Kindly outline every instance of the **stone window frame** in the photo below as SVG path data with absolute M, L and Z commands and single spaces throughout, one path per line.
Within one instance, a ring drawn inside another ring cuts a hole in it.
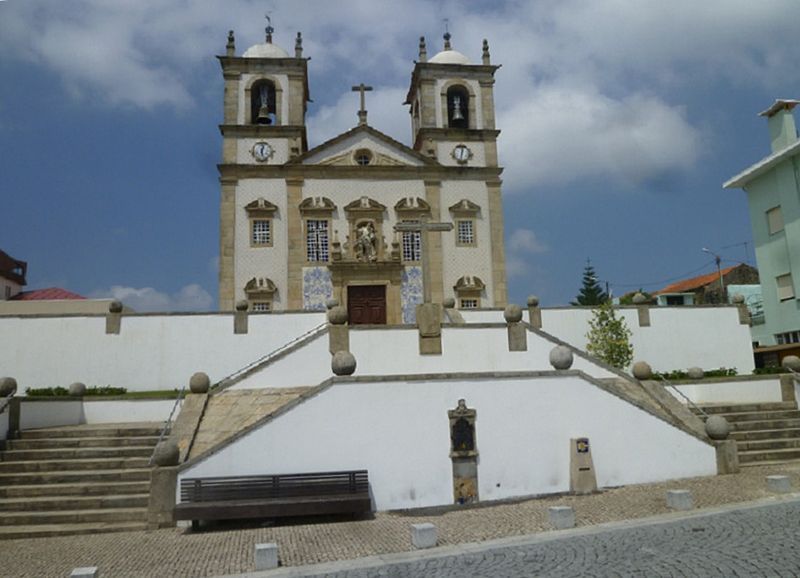
M 425 220 L 430 220 L 432 214 L 430 205 L 425 199 L 418 197 L 406 197 L 399 200 L 394 207 L 398 223 L 418 223 Z M 408 231 L 400 233 L 401 257 L 402 262 L 408 264 L 420 264 L 422 255 L 421 252 L 421 232 Z M 412 251 L 418 251 L 419 259 L 407 258 L 408 254 L 406 248 L 410 246 Z
M 259 311 L 256 307 L 256 304 L 269 306 L 267 310 L 272 312 L 275 295 L 278 290 L 276 285 L 270 278 L 264 277 L 252 277 L 245 285 L 244 291 L 251 311 Z M 266 311 L 261 309 L 260 311 Z
M 787 274 L 780 275 L 775 278 L 778 301 L 781 302 L 788 301 L 795 298 L 793 283 L 792 273 L 785 273 Z
M 458 279 L 453 287 L 459 305 L 459 309 L 465 309 L 462 306 L 462 300 L 473 300 L 477 301 L 475 309 L 480 308 L 482 296 L 486 288 L 485 284 L 478 276 L 465 275 Z
M 385 240 L 383 234 L 383 227 L 384 217 L 387 207 L 369 196 L 362 196 L 347 205 L 343 208 L 348 226 L 348 249 L 353 256 L 355 256 L 355 245 L 357 238 L 357 231 L 359 224 L 366 222 L 372 223 L 376 237 L 375 250 L 377 260 L 383 260 L 386 251 Z
M 440 93 L 442 116 L 442 126 L 445 128 L 455 128 L 461 130 L 473 130 L 477 129 L 477 96 L 471 84 L 465 79 L 458 78 L 448 80 L 442 84 Z M 459 88 L 463 89 L 467 96 L 467 127 L 451 127 L 450 124 L 448 93 L 452 88 Z
M 244 94 L 246 106 L 245 112 L 246 116 L 244 120 L 244 125 L 269 126 L 278 126 L 282 125 L 282 117 L 283 89 L 279 81 L 276 77 L 268 75 L 257 75 L 250 79 L 245 86 L 244 90 Z M 263 81 L 269 82 L 273 85 L 275 96 L 275 115 L 276 119 L 274 125 L 257 125 L 256 119 L 253 115 L 252 94 L 252 90 L 254 86 Z
M 769 235 L 774 235 L 783 231 L 785 226 L 780 205 L 779 205 L 766 210 L 767 226 Z
M 337 207 L 328 197 L 307 197 L 300 203 L 299 208 L 303 221 L 303 229 L 304 259 L 306 263 L 316 263 L 318 264 L 330 262 L 331 258 L 332 226 L 333 215 Z M 327 222 L 327 246 L 319 249 L 323 256 L 327 256 L 327 259 L 321 260 L 311 260 L 309 252 L 309 225 L 310 221 L 321 222 Z
M 352 160 L 354 165 L 361 166 L 368 166 L 374 164 L 376 156 L 370 149 L 366 148 L 359 148 L 354 151 L 352 155 Z M 366 162 L 361 162 L 362 157 L 366 159 Z
M 460 296 L 459 301 L 459 306 L 458 308 L 462 310 L 477 309 L 480 307 L 480 298 Z
M 481 211 L 480 206 L 473 202 L 467 199 L 463 199 L 448 208 L 454 221 L 455 247 L 467 247 L 474 248 L 478 246 L 477 221 Z M 461 242 L 459 222 L 471 222 L 472 236 L 472 242 Z
M 272 301 L 250 301 L 251 312 L 261 313 L 272 312 Z
M 274 243 L 274 229 L 273 225 L 274 215 L 277 211 L 277 206 L 261 197 L 246 205 L 245 210 L 248 215 L 249 246 L 252 248 L 263 248 L 272 247 Z M 264 243 L 259 243 L 255 241 L 255 222 L 267 222 L 269 241 Z

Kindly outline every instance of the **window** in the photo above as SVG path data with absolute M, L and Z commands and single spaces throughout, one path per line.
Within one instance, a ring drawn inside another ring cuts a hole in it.
M 371 152 L 367 149 L 358 149 L 354 155 L 354 159 L 357 165 L 364 166 L 369 165 L 372 161 L 373 156 Z
M 779 301 L 784 301 L 795 298 L 792 279 L 791 274 L 787 274 L 776 277 L 777 294 Z
M 478 299 L 474 298 L 466 298 L 460 300 L 460 309 L 477 309 L 479 303 Z
M 778 206 L 771 209 L 766 212 L 767 217 L 769 234 L 772 235 L 784 230 L 784 223 L 781 208 L 782 207 Z
M 272 306 L 271 302 L 252 302 L 252 312 L 269 312 L 272 310 Z
M 251 222 L 251 246 L 255 246 L 272 245 L 271 228 L 271 220 L 267 219 L 253 219 Z
M 457 234 L 456 243 L 457 246 L 475 246 L 474 221 L 471 219 L 462 219 L 456 221 Z
M 403 261 L 421 261 L 421 233 L 417 231 L 407 231 L 402 233 L 402 255 Z M 418 224 L 420 221 L 412 220 L 404 220 L 403 223 L 414 224 Z
M 469 128 L 469 95 L 466 89 L 462 86 L 451 86 L 447 91 L 447 106 L 448 126 L 452 128 Z
M 306 222 L 306 236 L 307 258 L 308 262 L 327 262 L 329 259 L 329 236 L 328 234 L 329 224 L 327 220 L 309 219 Z
M 685 303 L 684 296 L 680 295 L 666 295 L 666 306 L 683 306 Z
M 277 124 L 276 109 L 276 93 L 275 84 L 267 79 L 256 81 L 251 88 L 251 124 L 272 125 Z
M 795 343 L 800 343 L 800 331 L 792 331 L 779 334 L 775 334 L 776 344 L 781 345 Z

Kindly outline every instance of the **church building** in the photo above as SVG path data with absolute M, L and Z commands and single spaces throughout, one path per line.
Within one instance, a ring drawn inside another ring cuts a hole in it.
M 354 110 L 360 96 L 356 127 L 309 150 L 305 120 L 309 95 L 308 58 L 303 57 L 302 36 L 297 34 L 293 56 L 272 42 L 272 28 L 268 26 L 265 43 L 254 45 L 237 57 L 233 32 L 229 33 L 226 55 L 219 57 L 224 78 L 223 159 L 219 166 L 221 185 L 220 228 L 220 310 L 232 310 L 237 302 L 246 301 L 251 311 L 322 310 L 331 297 L 347 308 L 350 323 L 391 324 L 415 322 L 415 308 L 426 297 L 436 304 L 453 297 L 458 308 L 504 307 L 507 299 L 501 183 L 497 151 L 493 89 L 497 65 L 491 64 L 488 43 L 484 39 L 480 64 L 452 48 L 449 33 L 444 36 L 444 49 L 428 59 L 424 37 L 420 39 L 418 60 L 414 66 L 406 101 L 410 119 L 413 146 L 406 146 L 369 125 L 365 103 L 372 88 L 363 84 L 353 88 Z

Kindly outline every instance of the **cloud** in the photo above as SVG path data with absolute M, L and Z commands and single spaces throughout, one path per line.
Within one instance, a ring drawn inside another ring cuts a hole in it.
M 91 297 L 96 298 L 110 298 L 117 299 L 138 312 L 206 311 L 212 310 L 213 302 L 212 296 L 198 284 L 188 284 L 172 295 L 157 290 L 151 287 L 139 288 L 120 286 L 116 285 L 107 290 L 99 290 L 92 292 Z
M 538 239 L 534 231 L 527 229 L 516 229 L 511 233 L 506 244 L 507 254 L 506 270 L 509 278 L 518 278 L 527 276 L 530 272 L 531 268 L 531 256 L 549 251 L 549 247 Z

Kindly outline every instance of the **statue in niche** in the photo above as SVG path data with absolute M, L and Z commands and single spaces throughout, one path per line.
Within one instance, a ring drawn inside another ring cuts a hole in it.
M 371 221 L 365 221 L 358 224 L 356 231 L 356 240 L 355 247 L 356 259 L 363 262 L 373 262 L 377 260 L 377 237 L 374 225 Z
M 475 435 L 475 429 L 476 411 L 467 407 L 464 399 L 460 399 L 456 408 L 447 412 L 450 420 L 451 444 L 451 457 L 460 457 L 473 456 L 477 455 Z

